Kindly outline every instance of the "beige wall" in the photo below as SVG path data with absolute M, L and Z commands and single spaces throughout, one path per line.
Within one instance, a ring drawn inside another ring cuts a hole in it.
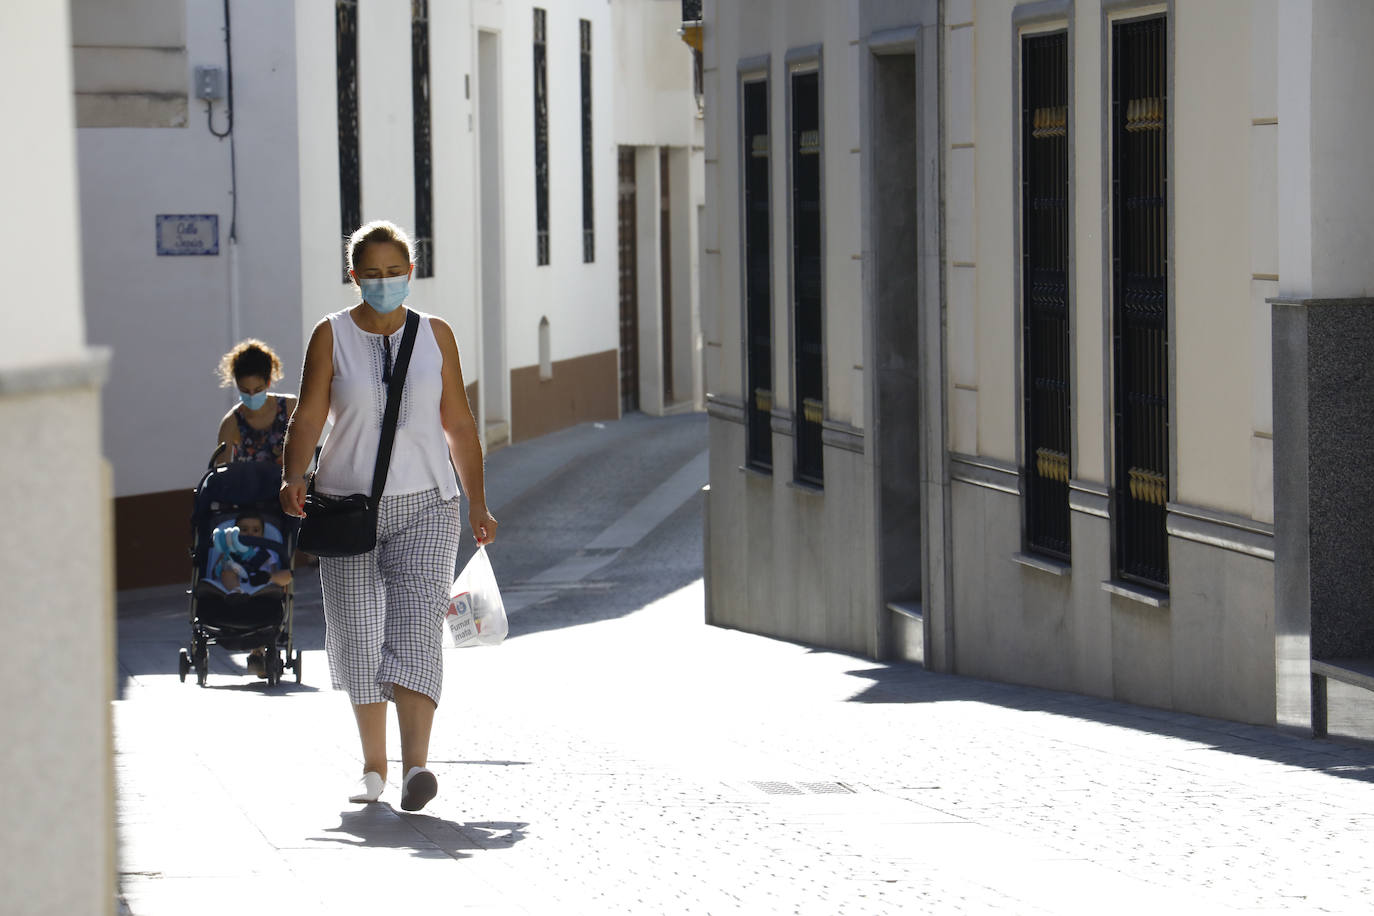
M 1017 430 L 1016 366 L 1020 335 L 1014 322 L 1008 320 L 1008 304 L 1014 302 L 1016 270 L 1014 196 L 1017 190 L 1009 156 L 1019 119 L 1010 91 L 1012 85 L 1012 34 L 1010 6 L 1004 2 L 1001 9 L 987 16 L 980 5 L 976 33 L 968 41 L 956 33 L 950 38 L 955 46 L 969 44 L 963 55 L 973 54 L 979 92 L 973 106 L 976 179 L 978 366 L 979 407 L 978 440 L 980 454 L 1015 462 L 1018 453 Z M 994 88 L 991 99 L 983 97 L 985 86 Z
M 773 365 L 774 408 L 792 409 L 793 370 L 788 343 L 791 325 L 789 209 L 787 51 L 821 43 L 824 320 L 827 419 L 863 427 L 862 207 L 857 73 L 860 48 L 851 42 L 859 27 L 853 10 L 846 4 L 788 5 L 786 17 L 767 3 L 740 8 L 724 2 L 718 5 L 718 27 L 706 31 L 720 67 L 707 73 L 707 104 L 722 114 L 708 121 L 706 154 L 707 214 L 714 221 L 707 231 L 706 268 L 719 295 L 704 294 L 703 308 L 716 310 L 705 321 L 708 375 L 712 391 L 742 398 L 741 312 L 738 93 L 738 61 L 769 53 L 769 110 L 773 152 L 771 172 L 774 361 Z M 740 34 L 751 36 L 741 45 Z
M 1254 508 L 1251 481 L 1252 389 L 1256 367 L 1267 374 L 1268 366 L 1253 367 L 1252 323 L 1262 317 L 1251 304 L 1251 118 L 1250 17 L 1260 12 L 1247 0 L 1176 3 L 1173 33 L 1176 90 L 1170 99 L 1174 148 L 1172 181 L 1174 323 L 1170 333 L 1176 362 L 1172 397 L 1177 419 L 1177 462 L 1173 472 L 1177 500 L 1250 517 Z M 1234 61 L 1236 65 L 1218 66 L 1217 61 Z
M 1278 288 L 1276 52 L 1278 0 L 1178 0 L 1104 12 L 1100 0 L 1076 0 L 1072 21 L 1047 19 L 1016 25 L 1016 0 L 947 5 L 944 73 L 946 250 L 951 449 L 979 456 L 998 468 L 990 483 L 957 477 L 952 488 L 952 540 L 957 671 L 1262 723 L 1274 721 L 1273 562 L 1243 546 L 1222 548 L 1181 528 L 1170 537 L 1171 596 L 1107 594 L 1101 583 L 1114 577 L 1110 504 L 1103 495 L 1082 495 L 1073 517 L 1073 565 L 1015 563 L 1024 504 L 1013 492 L 1021 456 L 1017 263 L 1019 84 L 1015 50 L 1019 34 L 1071 27 L 1071 110 L 1072 279 L 1074 479 L 1090 484 L 1111 483 L 1111 210 L 1106 88 L 1111 76 L 1110 48 L 1102 45 L 1113 19 L 1171 11 L 1170 141 L 1172 409 L 1175 418 L 1171 500 L 1217 518 L 1273 522 L 1269 305 Z
M 1172 397 L 1176 418 L 1175 501 L 1272 522 L 1272 437 L 1268 306 L 1264 299 L 1277 293 L 1276 108 L 1273 70 L 1278 0 L 1180 0 L 1174 5 L 1173 60 L 1177 88 L 1171 100 L 1174 324 L 1171 339 L 1175 364 Z M 967 3 L 947 6 L 945 34 L 945 105 L 946 255 L 951 449 L 1019 463 L 1019 329 L 1010 309 L 1017 298 L 1015 131 L 1019 123 L 1012 0 L 981 0 L 974 15 Z M 1109 310 L 1110 204 L 1103 187 L 1110 151 L 1104 144 L 1104 86 L 1110 75 L 1109 49 L 1101 47 L 1104 17 L 1099 1 L 1074 4 L 1071 146 L 1074 209 L 1073 268 L 1075 479 L 1106 482 L 1111 462 L 1110 343 L 1105 326 Z M 1110 19 L 1166 9 L 1159 3 L 1110 13 Z M 1064 28 L 1068 22 L 1038 21 L 1025 31 Z M 1246 65 L 1218 67 L 1217 60 L 1242 61 Z

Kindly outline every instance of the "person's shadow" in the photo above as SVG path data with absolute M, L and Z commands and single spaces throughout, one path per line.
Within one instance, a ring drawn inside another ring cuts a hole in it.
M 413 855 L 422 858 L 469 858 L 477 851 L 505 849 L 524 839 L 527 822 L 482 822 L 460 823 L 429 815 L 400 812 L 385 803 L 373 803 L 342 812 L 339 826 L 325 829 L 328 835 L 317 839 L 354 846 L 410 849 Z

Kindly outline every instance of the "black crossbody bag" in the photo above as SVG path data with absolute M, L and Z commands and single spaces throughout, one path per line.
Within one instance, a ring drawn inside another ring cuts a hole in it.
M 299 532 L 298 545 L 301 550 L 318 556 L 339 557 L 358 555 L 373 550 L 376 544 L 378 505 L 385 486 L 407 371 L 420 319 L 419 314 L 412 310 L 407 316 L 404 333 L 391 374 L 370 494 L 358 493 L 342 496 L 316 493 L 312 474 L 305 501 L 305 515 Z

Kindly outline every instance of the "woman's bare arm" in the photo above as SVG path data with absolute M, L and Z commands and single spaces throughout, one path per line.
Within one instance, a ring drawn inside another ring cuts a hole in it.
M 238 446 L 241 442 L 238 426 L 234 416 L 237 406 L 228 412 L 223 419 L 218 432 L 217 445 L 224 443 L 229 446 L 215 458 L 217 464 L 226 464 L 231 461 Z
M 283 510 L 293 515 L 303 515 L 306 486 L 305 474 L 310 465 L 314 450 L 328 418 L 333 374 L 332 353 L 332 330 L 326 318 L 320 321 L 313 330 L 304 361 L 300 393 L 288 424 L 284 448 L 283 479 L 280 494 Z
M 497 522 L 487 509 L 484 482 L 483 453 L 475 422 L 467 399 L 456 341 L 450 326 L 443 319 L 432 318 L 432 328 L 443 358 L 442 374 L 443 382 L 440 410 L 442 424 L 450 455 L 469 503 L 469 522 L 479 544 L 490 543 L 494 538 Z

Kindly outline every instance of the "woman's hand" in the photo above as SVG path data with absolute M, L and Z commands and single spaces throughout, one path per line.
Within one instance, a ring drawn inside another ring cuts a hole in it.
M 287 515 L 304 518 L 304 503 L 307 490 L 307 485 L 304 478 L 295 478 L 291 480 L 283 480 L 279 490 L 279 499 L 282 509 Z
M 499 523 L 489 512 L 485 505 L 471 505 L 469 513 L 469 523 L 479 546 L 484 546 L 494 541 L 496 529 Z

